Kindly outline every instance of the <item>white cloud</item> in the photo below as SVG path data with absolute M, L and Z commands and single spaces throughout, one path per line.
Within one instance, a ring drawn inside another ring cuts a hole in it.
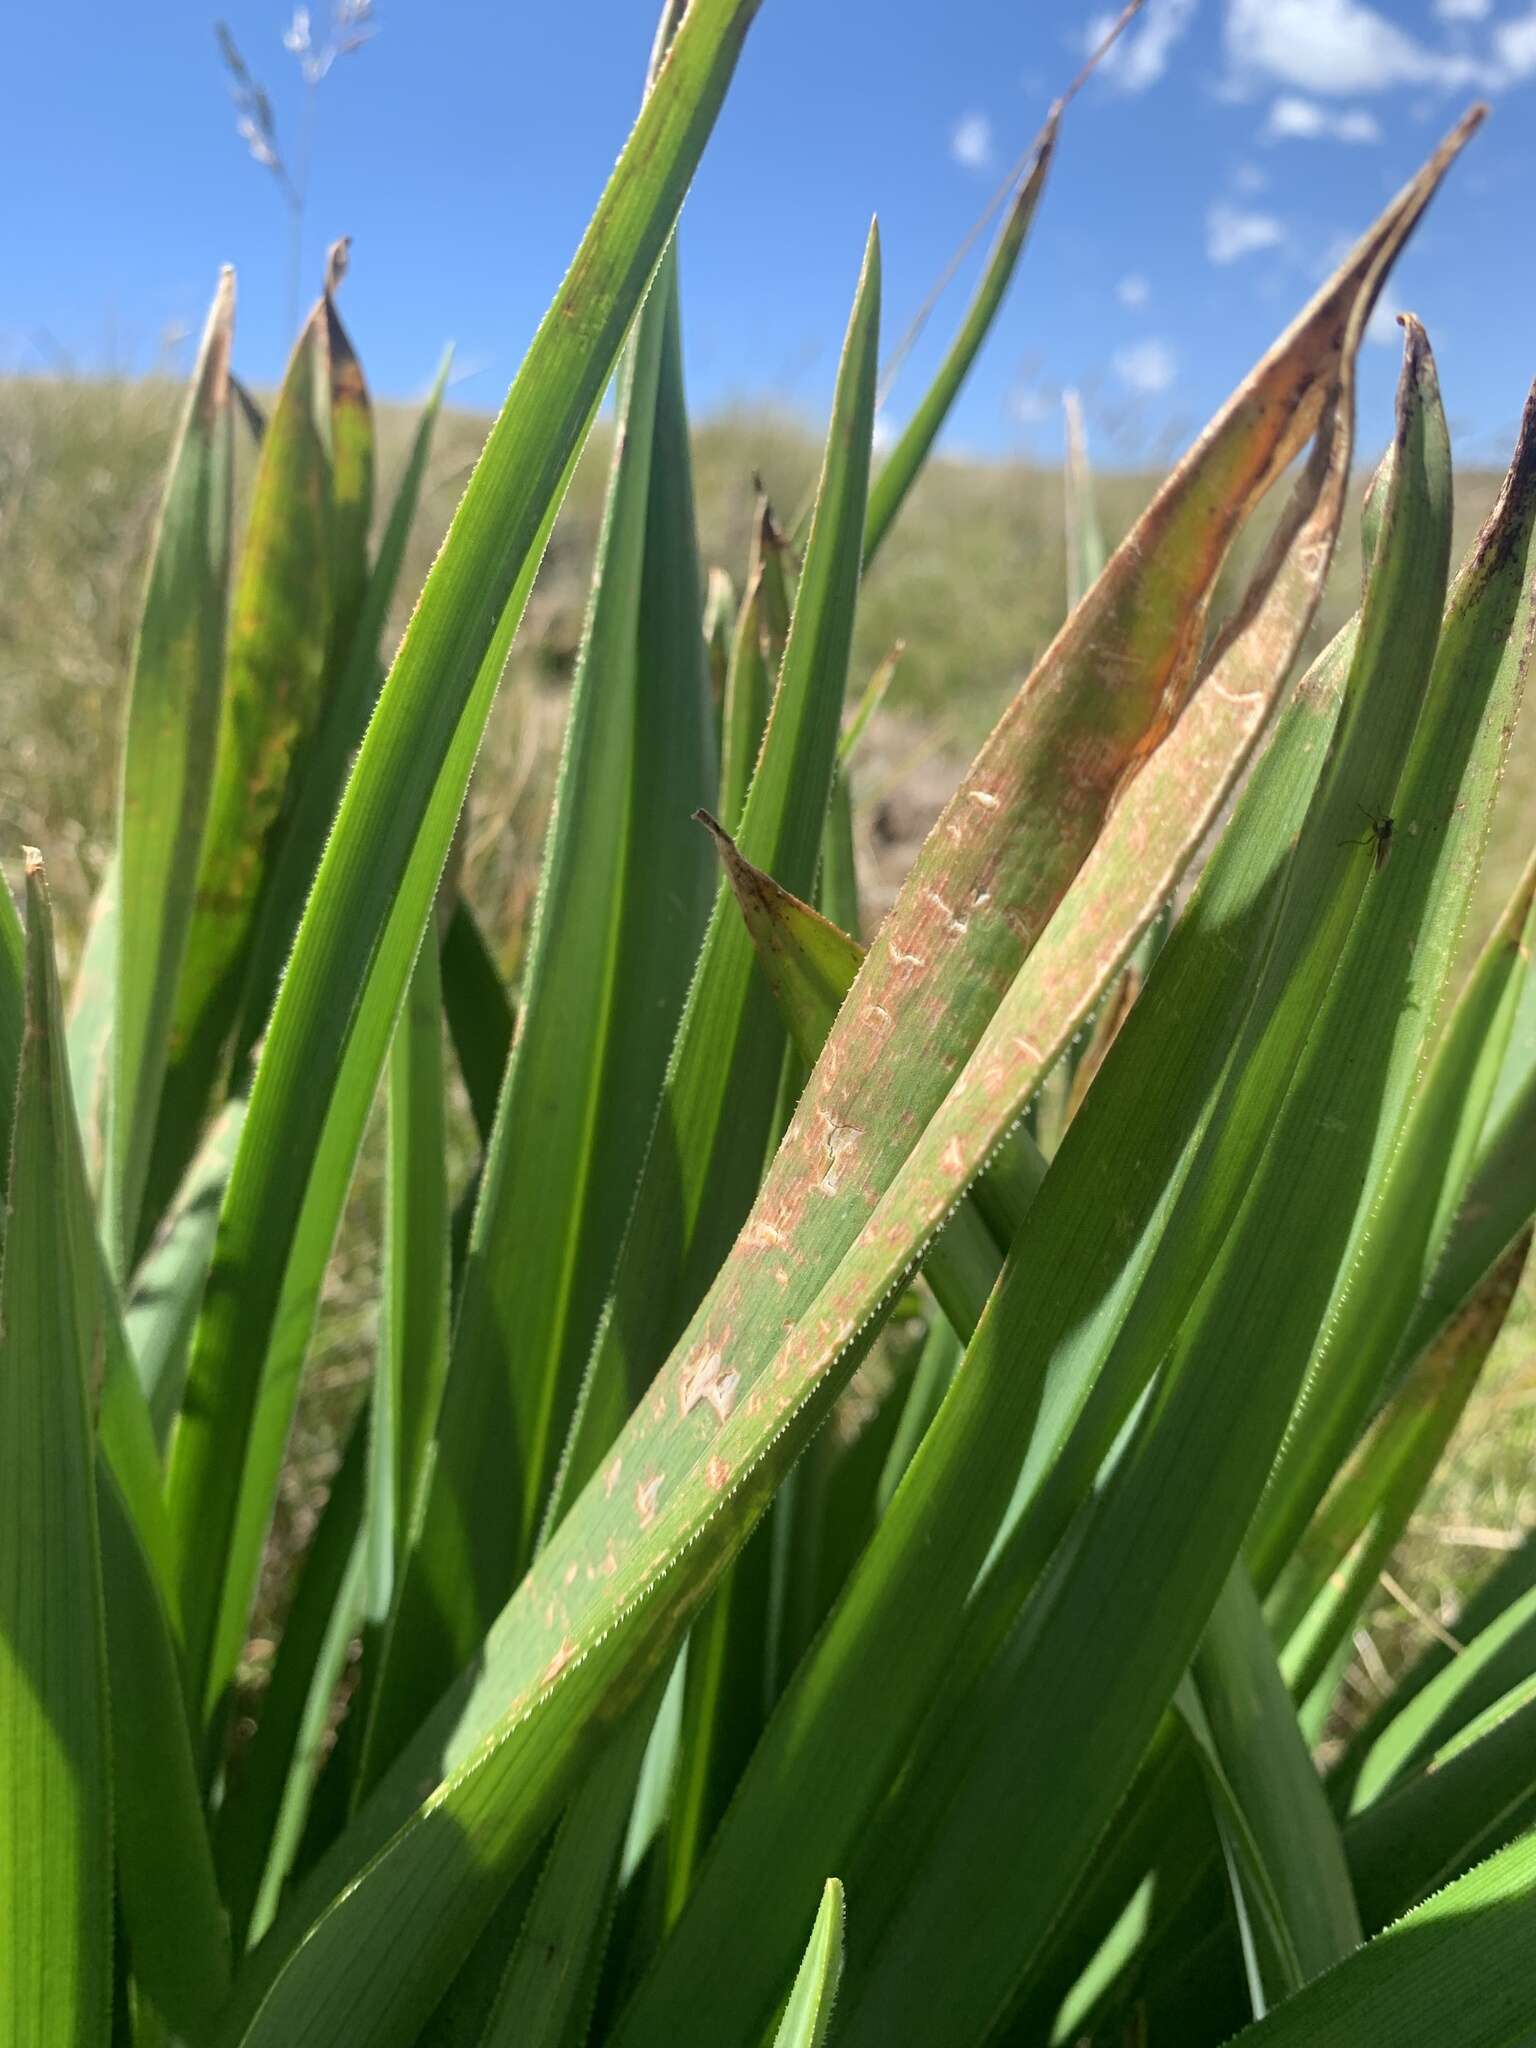
M 1435 0 L 1435 12 L 1440 19 L 1450 22 L 1479 21 L 1486 19 L 1491 11 L 1492 0 Z
M 1047 395 L 1035 386 L 1019 385 L 1009 394 L 1008 409 L 1015 422 L 1026 427 L 1040 424 L 1053 414 L 1054 408 Z
M 1148 303 L 1150 296 L 1150 287 L 1146 278 L 1138 273 L 1131 273 L 1121 279 L 1116 286 L 1116 296 L 1122 304 L 1130 308 L 1140 308 Z
M 1210 262 L 1219 265 L 1229 264 L 1250 253 L 1282 245 L 1285 240 L 1285 231 L 1280 221 L 1272 215 L 1243 211 L 1222 200 L 1208 209 L 1206 221 L 1206 251 Z
M 1148 0 L 1139 24 L 1121 36 L 1100 61 L 1100 74 L 1126 93 L 1144 92 L 1164 75 L 1173 49 L 1187 32 L 1195 11 L 1196 0 Z M 1117 18 L 1115 11 L 1092 16 L 1083 39 L 1088 55 L 1097 50 Z
M 1500 65 L 1507 76 L 1520 81 L 1536 73 L 1536 8 L 1529 13 L 1500 24 L 1494 29 L 1494 47 Z
M 1247 195 L 1256 194 L 1267 189 L 1269 184 L 1268 175 L 1258 166 L 1248 162 L 1238 163 L 1233 173 L 1231 183 L 1237 192 Z
M 979 170 L 987 168 L 992 159 L 992 126 L 988 117 L 978 112 L 965 114 L 956 124 L 951 134 L 951 155 L 956 162 L 967 169 Z
M 1177 368 L 1176 358 L 1166 343 L 1155 338 L 1123 346 L 1112 358 L 1113 369 L 1121 381 L 1135 393 L 1151 396 L 1165 392 L 1173 383 Z
M 1461 51 L 1431 49 L 1362 0 L 1230 0 L 1226 22 L 1227 55 L 1238 76 L 1268 77 L 1308 92 L 1337 96 L 1376 92 L 1414 83 L 1460 89 L 1490 82 L 1490 66 Z
M 1327 139 L 1348 143 L 1374 143 L 1381 140 L 1381 128 L 1374 115 L 1362 107 L 1334 113 L 1311 100 L 1295 95 L 1282 95 L 1272 103 L 1264 132 L 1271 139 Z

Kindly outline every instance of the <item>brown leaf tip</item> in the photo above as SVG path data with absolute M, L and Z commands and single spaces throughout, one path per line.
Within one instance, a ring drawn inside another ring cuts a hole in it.
M 728 861 L 734 856 L 739 858 L 734 840 L 719 821 L 702 805 L 692 813 L 692 821 L 701 824 L 712 837 L 722 858 Z
M 328 296 L 334 293 L 346 275 L 350 266 L 350 252 L 353 238 L 349 235 L 344 235 L 331 244 L 327 252 L 325 271 L 324 293 Z

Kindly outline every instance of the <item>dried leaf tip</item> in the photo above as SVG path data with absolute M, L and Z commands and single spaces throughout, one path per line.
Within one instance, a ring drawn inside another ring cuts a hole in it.
M 25 873 L 29 878 L 42 875 L 44 868 L 43 855 L 38 847 L 25 844 L 22 849 Z
M 1048 134 L 1054 141 L 1054 129 L 1064 108 L 1076 95 L 1143 6 L 1145 0 L 1130 0 L 1106 30 L 1067 89 L 1051 108 L 1039 145 L 1044 149 Z
M 332 296 L 341 283 L 349 270 L 352 239 L 351 235 L 344 235 L 330 245 L 326 256 L 324 291 L 326 296 Z
M 728 864 L 741 858 L 732 837 L 718 820 L 705 808 L 701 806 L 692 814 L 693 821 L 701 824 L 712 837 L 722 858 Z
M 776 885 L 741 854 L 732 836 L 709 811 L 701 807 L 693 813 L 694 821 L 703 825 L 713 839 L 730 887 L 740 900 L 761 897 L 765 889 L 772 891 Z
M 781 553 L 787 550 L 789 545 L 787 536 L 777 522 L 767 494 L 759 478 L 756 479 L 758 492 L 758 520 L 760 549 L 765 555 Z

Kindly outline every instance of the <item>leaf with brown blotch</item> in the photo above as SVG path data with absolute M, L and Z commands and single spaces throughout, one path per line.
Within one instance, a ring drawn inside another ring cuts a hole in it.
M 582 1755 L 640 1687 L 746 1532 L 856 1357 L 860 1337 L 1018 1113 L 1049 1058 L 1171 883 L 1257 738 L 1315 604 L 1342 501 L 1350 440 L 1350 364 L 1381 279 L 1478 117 L 1458 127 L 1244 384 L 1164 486 L 1021 691 L 936 827 L 855 985 L 749 1220 L 710 1294 L 606 1461 L 491 1632 L 478 1665 L 447 1697 L 300 1897 L 333 1898 L 341 1881 L 368 1868 L 324 1918 L 325 1936 L 265 2015 L 273 2026 L 322 1959 L 366 1920 L 376 1941 L 395 1915 L 421 1943 L 439 1940 L 527 1855 Z M 1197 679 L 1210 595 L 1232 541 L 1256 504 L 1322 422 L 1325 432 L 1250 595 Z M 444 1882 L 433 1845 L 468 1832 L 477 1847 Z M 423 1783 L 448 1772 L 447 1780 L 409 1826 Z M 1051 940 L 1018 972 L 1056 913 Z

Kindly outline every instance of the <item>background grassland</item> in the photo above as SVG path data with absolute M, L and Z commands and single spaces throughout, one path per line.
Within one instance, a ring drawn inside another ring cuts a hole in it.
M 75 946 L 111 840 L 121 705 L 164 468 L 182 392 L 174 380 L 0 380 L 0 859 L 13 882 L 21 843 L 46 848 L 63 946 Z M 867 584 L 859 611 L 853 675 L 858 683 L 899 638 L 906 649 L 879 724 L 861 752 L 856 833 L 869 911 L 882 910 L 956 778 L 1065 615 L 1066 569 L 1060 475 L 1022 462 L 945 459 L 929 465 Z M 605 427 L 595 434 L 578 468 L 496 707 L 476 783 L 465 844 L 468 885 L 509 974 L 516 975 L 597 532 L 609 449 Z M 1407 1544 L 1377 1607 L 1350 1682 L 1369 1702 L 1374 1657 L 1393 1668 L 1429 1625 L 1452 1625 L 1460 1601 L 1518 1529 L 1536 1524 L 1536 1320 L 1529 1294 L 1516 1311 Z M 373 1340 L 378 1175 L 364 1170 L 353 1199 L 367 1212 L 342 1237 L 291 1460 L 272 1561 L 275 1600 L 286 1550 L 303 1542 Z M 697 427 L 693 452 L 703 559 L 740 578 L 758 473 L 787 521 L 805 500 L 819 456 L 816 434 L 791 418 L 757 410 L 718 415 Z M 489 424 L 482 413 L 445 411 L 400 585 L 404 605 L 421 586 Z M 1536 718 L 1528 710 L 1515 740 L 1500 827 L 1481 880 L 1476 939 L 1505 897 L 1527 852 L 1536 805 Z M 1153 475 L 1117 473 L 1096 478 L 1099 515 L 1112 546 L 1153 492 Z M 1351 520 L 1313 640 L 1320 645 L 1354 608 L 1361 581 L 1357 529 Z M 390 503 L 414 423 L 412 407 L 379 408 L 380 504 Z M 1494 474 L 1458 472 L 1455 554 L 1459 558 L 1493 499 Z M 1263 533 L 1250 537 L 1233 577 L 1255 554 Z

